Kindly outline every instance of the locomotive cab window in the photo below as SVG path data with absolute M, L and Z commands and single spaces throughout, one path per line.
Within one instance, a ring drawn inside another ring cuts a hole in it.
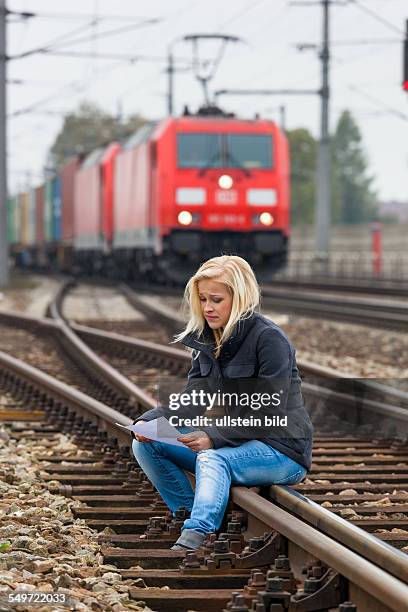
M 233 168 L 256 169 L 270 169 L 273 165 L 273 144 L 271 135 L 259 134 L 203 133 L 178 133 L 177 138 L 177 164 L 179 168 Z
M 212 133 L 179 133 L 177 136 L 177 159 L 179 168 L 212 168 L 221 167 L 221 135 Z
M 227 142 L 227 149 L 228 167 L 232 167 L 237 168 L 241 167 L 246 168 L 272 168 L 272 137 L 268 135 L 252 134 L 226 134 Z

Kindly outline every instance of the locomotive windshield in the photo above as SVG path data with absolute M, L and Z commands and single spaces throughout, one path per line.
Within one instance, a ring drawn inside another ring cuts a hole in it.
M 221 135 L 212 133 L 186 133 L 184 134 L 178 134 L 177 138 L 178 152 L 178 167 L 185 168 L 205 168 L 220 167 L 222 158 Z
M 243 168 L 247 169 L 272 168 L 272 139 L 271 135 L 231 133 L 221 134 L 200 132 L 202 133 L 178 133 L 177 138 L 177 159 L 179 168 Z

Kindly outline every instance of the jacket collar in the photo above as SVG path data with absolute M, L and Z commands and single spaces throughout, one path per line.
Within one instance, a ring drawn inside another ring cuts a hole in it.
M 229 358 L 234 356 L 237 353 L 248 333 L 255 323 L 259 315 L 255 313 L 250 316 L 250 317 L 239 320 L 236 325 L 229 339 L 225 342 L 221 351 L 220 357 L 224 356 Z M 186 346 L 203 352 L 212 356 L 215 348 L 215 343 L 213 333 L 206 321 L 205 326 L 202 334 L 199 336 L 195 333 L 191 333 L 184 337 L 181 343 Z

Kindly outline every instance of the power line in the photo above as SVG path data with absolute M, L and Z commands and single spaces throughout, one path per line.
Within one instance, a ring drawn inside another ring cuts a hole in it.
M 94 15 L 77 13 L 53 13 L 31 12 L 20 12 L 9 10 L 7 14 L 14 16 L 20 16 L 24 19 L 28 19 L 32 18 L 61 21 L 73 21 L 94 19 Z M 128 15 L 110 15 L 108 16 L 101 16 L 98 20 L 109 21 L 128 22 L 132 20 L 138 20 L 140 21 L 148 18 Z
M 43 46 L 31 49 L 20 54 L 8 57 L 9 60 L 21 59 L 38 53 L 44 53 L 52 49 L 56 46 L 63 47 L 80 44 L 91 41 L 98 40 L 137 29 L 146 25 L 153 25 L 160 23 L 161 19 L 151 19 L 141 24 L 135 24 L 102 32 L 96 38 L 94 34 L 84 38 L 75 39 L 71 41 L 64 42 L 61 44 L 54 41 Z M 90 27 L 89 25 L 85 27 Z
M 93 26 L 94 21 L 92 21 L 86 25 L 82 26 L 64 34 L 52 40 L 42 47 L 42 49 L 48 48 L 60 43 L 62 40 L 62 42 L 68 38 L 86 30 Z M 14 56 L 9 56 L 8 59 L 18 59 L 26 57 L 39 51 L 36 49 L 23 52 Z
M 27 114 L 32 113 L 33 111 L 46 104 L 60 98 L 61 96 L 66 90 L 76 92 L 80 91 L 84 89 L 83 81 L 74 81 L 60 88 L 53 94 L 47 97 L 37 101 L 30 105 L 26 107 L 17 110 L 13 112 L 8 115 L 8 119 L 15 118 Z M 106 75 L 108 71 L 105 67 L 98 76 Z M 90 81 L 89 79 L 85 79 L 85 85 L 89 85 Z M 117 68 L 117 64 L 115 62 L 115 65 L 110 67 L 113 69 Z
M 267 0 L 256 0 L 254 3 L 254 0 L 250 0 L 244 7 L 231 16 L 224 22 L 216 27 L 214 31 L 218 32 L 220 30 L 230 25 L 233 21 L 235 21 L 245 14 L 257 7 L 260 4 L 264 3 Z
M 66 90 L 71 90 L 76 93 L 84 89 L 83 79 L 82 81 L 75 81 L 65 85 L 50 96 L 37 101 L 26 107 L 16 110 L 8 115 L 8 119 L 16 118 L 27 114 L 31 114 L 40 107 L 59 98 Z M 168 58 L 160 58 L 160 56 L 149 56 L 133 56 L 133 60 L 160 62 L 164 62 Z M 109 68 L 102 68 L 94 78 L 100 78 L 100 76 L 106 76 L 107 73 L 118 68 L 118 64 L 116 62 Z M 122 65 L 126 56 L 118 56 L 121 60 L 119 65 Z M 188 58 L 178 58 L 178 61 L 192 61 Z M 86 86 L 90 84 L 90 79 L 85 79 L 85 84 Z M 85 54 L 84 57 L 89 57 L 89 54 Z M 132 56 L 126 59 L 127 63 Z M 56 51 L 53 55 L 58 55 Z
M 380 108 L 388 112 L 389 114 L 394 116 L 405 121 L 408 121 L 408 115 L 403 113 L 396 109 L 387 105 L 387 104 L 358 87 L 354 85 L 348 85 L 347 87 L 352 91 L 354 91 L 375 104 Z
M 397 44 L 401 44 L 401 39 L 352 39 L 348 40 L 344 40 L 332 41 L 331 44 L 333 46 L 363 46 L 370 45 L 368 46 L 380 45 Z M 294 46 L 299 50 L 309 49 L 314 47 L 318 47 L 318 43 L 296 43 Z
M 45 81 L 37 80 L 21 79 L 17 78 L 15 79 L 7 79 L 7 84 L 10 85 L 36 87 L 53 87 L 59 84 L 54 81 Z M 61 81 L 60 83 L 62 86 L 63 84 Z
M 363 12 L 369 15 L 374 19 L 381 23 L 386 27 L 403 36 L 406 34 L 403 31 L 392 23 L 382 17 L 382 16 L 371 9 L 368 8 L 359 1 L 361 0 L 350 0 L 353 4 Z
M 141 61 L 155 62 L 160 63 L 167 62 L 167 57 L 161 56 L 155 56 L 131 54 L 109 53 L 99 53 L 96 55 L 90 52 L 74 51 L 47 51 L 49 50 L 43 52 L 45 55 L 56 56 L 78 58 L 86 58 L 91 57 L 95 59 L 100 59 L 105 60 L 107 59 L 127 61 L 131 63 Z M 190 58 L 178 57 L 174 61 L 192 62 Z

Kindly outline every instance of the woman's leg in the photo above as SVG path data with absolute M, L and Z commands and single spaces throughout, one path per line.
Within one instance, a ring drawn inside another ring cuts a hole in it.
M 190 483 L 183 470 L 187 470 L 194 473 L 197 454 L 189 449 L 157 441 L 147 442 L 139 442 L 134 440 L 132 444 L 133 454 L 148 478 L 156 488 L 173 514 L 179 507 L 185 507 L 189 512 L 192 508 L 194 499 L 194 492 Z
M 196 466 L 196 490 L 190 518 L 185 521 L 183 530 L 193 530 L 201 535 L 219 530 L 228 501 L 231 483 L 251 486 L 273 484 L 293 484 L 301 480 L 306 473 L 306 469 L 279 451 L 257 440 L 252 440 L 237 447 L 225 447 L 198 452 Z M 185 533 L 181 538 L 181 544 L 185 541 L 189 534 Z

